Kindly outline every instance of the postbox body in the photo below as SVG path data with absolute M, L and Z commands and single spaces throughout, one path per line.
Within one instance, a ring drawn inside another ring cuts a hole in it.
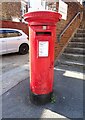
M 29 31 L 31 32 L 29 32 L 31 36 L 29 37 L 31 38 L 30 43 L 30 63 L 31 61 L 30 69 L 31 67 L 30 72 L 30 83 L 31 91 L 36 94 L 40 95 L 43 94 L 47 94 L 51 92 L 52 92 L 53 88 L 53 74 L 54 58 L 54 47 L 55 33 L 56 27 L 54 26 L 30 26 Z M 43 27 L 46 27 L 46 30 L 43 30 Z
M 61 15 L 60 14 L 55 12 L 41 11 L 40 12 L 38 11 L 39 12 L 35 12 L 27 13 L 25 16 L 25 20 L 28 21 L 29 29 L 29 45 L 30 43 L 29 49 L 30 67 L 30 89 L 33 96 L 34 101 L 35 101 L 39 102 L 39 98 L 41 97 L 42 101 L 41 99 L 40 102 L 44 102 L 43 96 L 44 97 L 46 102 L 47 101 L 52 98 L 51 97 L 53 90 L 53 85 L 54 69 L 53 71 L 54 63 L 54 51 L 56 36 L 56 23 L 61 17 Z M 50 18 L 51 17 L 53 18 Z

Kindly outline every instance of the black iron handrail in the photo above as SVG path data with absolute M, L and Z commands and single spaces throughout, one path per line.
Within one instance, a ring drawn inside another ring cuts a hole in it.
M 69 23 L 60 34 L 58 37 L 58 42 L 59 42 L 62 36 L 66 31 L 73 22 L 81 13 L 82 12 L 78 12 L 72 19 Z

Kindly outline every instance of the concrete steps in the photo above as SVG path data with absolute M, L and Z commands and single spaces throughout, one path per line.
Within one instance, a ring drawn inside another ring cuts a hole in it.
M 68 44 L 66 48 L 65 47 L 64 51 L 60 57 L 55 64 L 55 66 L 57 69 L 61 69 L 73 71 L 84 73 L 85 73 L 85 29 L 81 29 L 79 28 L 72 39 L 71 40 Z

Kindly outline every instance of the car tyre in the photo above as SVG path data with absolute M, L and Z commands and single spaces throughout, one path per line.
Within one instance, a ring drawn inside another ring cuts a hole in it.
M 27 44 L 22 44 L 19 49 L 19 54 L 22 54 L 23 55 L 28 53 L 29 47 Z

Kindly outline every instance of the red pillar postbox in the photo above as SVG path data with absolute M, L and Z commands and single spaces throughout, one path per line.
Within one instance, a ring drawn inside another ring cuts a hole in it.
M 30 46 L 29 46 L 30 70 L 30 89 L 31 101 L 37 104 L 37 103 L 42 104 L 50 101 L 53 91 L 53 79 L 54 69 L 53 71 L 54 65 L 54 46 L 56 38 L 56 23 L 61 19 L 61 15 L 59 13 L 50 11 L 37 11 L 33 12 L 30 12 L 25 14 L 24 17 L 25 21 L 29 22 L 28 23 L 29 29 L 29 42 Z

